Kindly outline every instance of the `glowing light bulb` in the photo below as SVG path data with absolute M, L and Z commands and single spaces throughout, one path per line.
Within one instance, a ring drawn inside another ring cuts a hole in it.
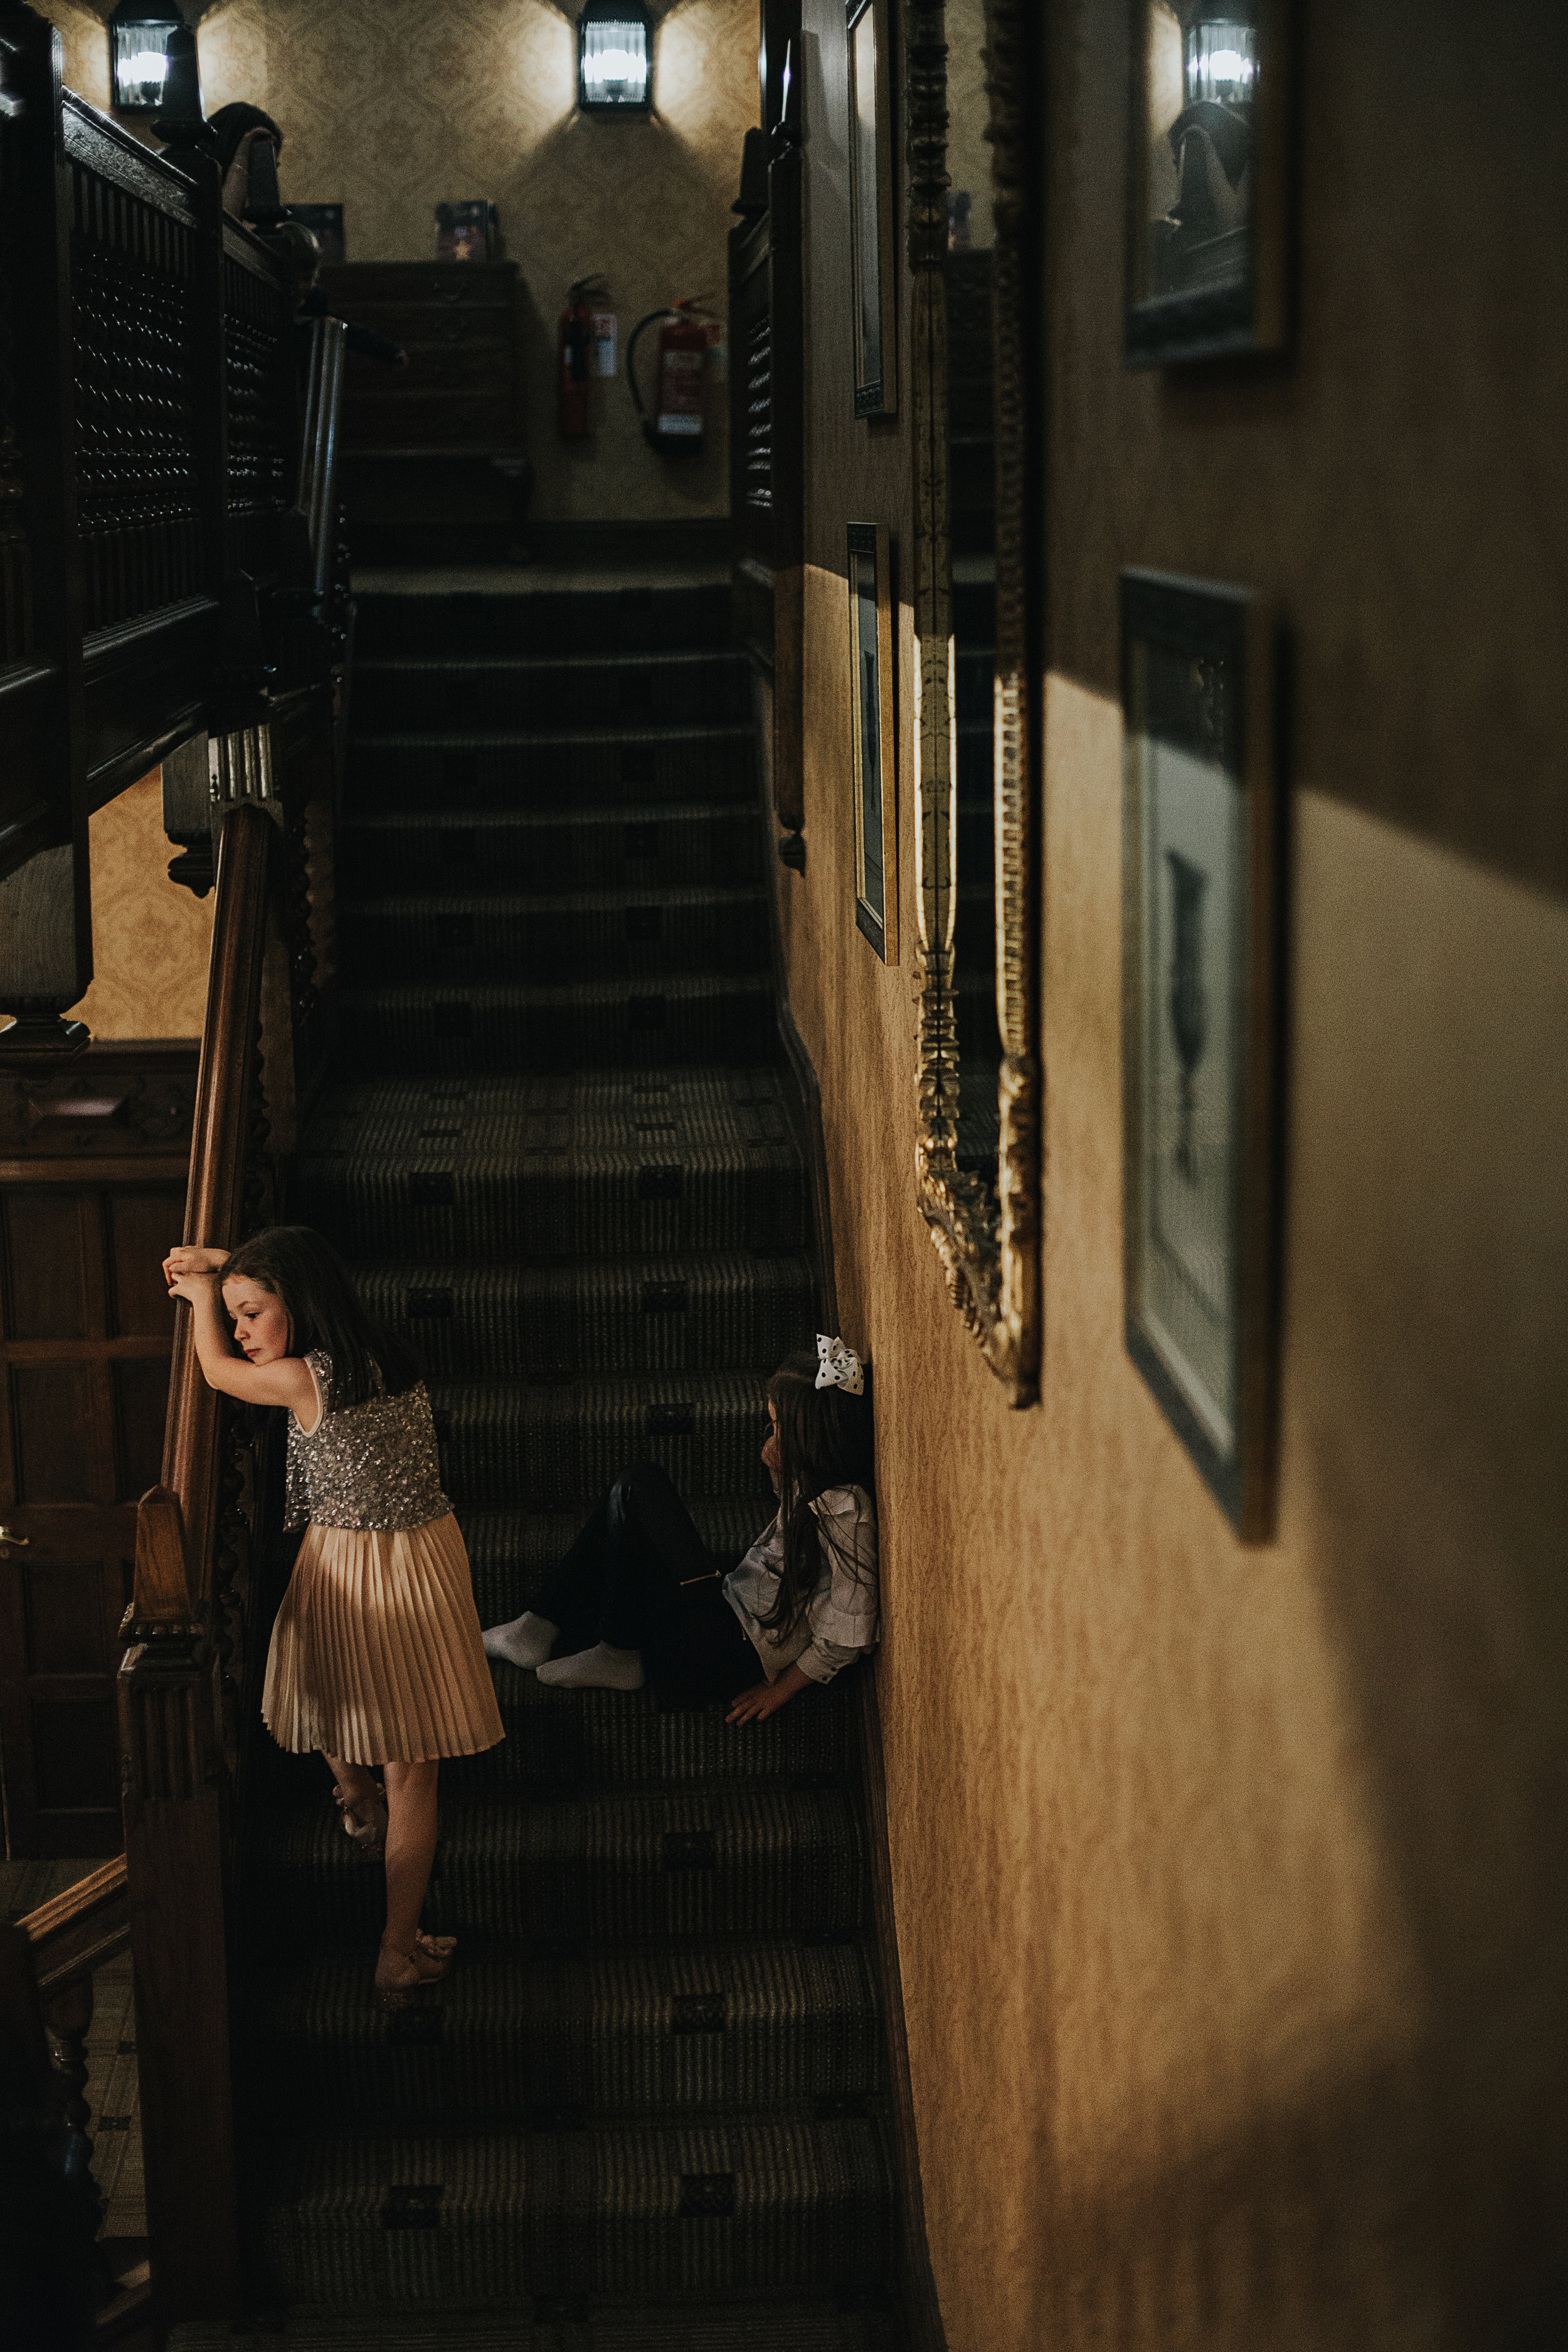
M 146 50 L 133 54 L 122 61 L 121 71 L 126 79 L 143 85 L 161 86 L 166 78 L 168 59 L 163 52 Z
M 645 105 L 647 100 L 648 59 L 646 27 L 635 22 L 610 20 L 582 24 L 582 82 L 584 98 L 588 103 Z

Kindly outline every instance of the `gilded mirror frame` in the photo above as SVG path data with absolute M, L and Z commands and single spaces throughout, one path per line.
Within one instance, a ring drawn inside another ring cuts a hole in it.
M 1026 396 L 1034 247 L 1026 158 L 1031 16 L 1037 0 L 984 0 L 995 225 L 993 310 L 995 455 L 996 666 L 994 683 L 996 984 L 1002 1056 L 998 1083 L 1000 1137 L 995 1190 L 958 1164 L 959 1053 L 954 999 L 957 826 L 945 258 L 948 246 L 945 0 L 906 0 L 906 40 L 915 545 L 916 982 L 919 1009 L 916 1171 L 919 1205 L 942 1265 L 952 1303 L 1016 1407 L 1036 1401 L 1039 1375 L 1042 1088 L 1037 1009 L 1035 901 L 1037 741 L 1030 678 L 1032 641 L 1029 545 L 1034 510 Z

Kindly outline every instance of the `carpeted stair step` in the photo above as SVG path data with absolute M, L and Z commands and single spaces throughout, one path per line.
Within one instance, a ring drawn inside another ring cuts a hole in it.
M 731 593 L 727 579 L 700 584 L 609 586 L 567 590 L 546 588 L 512 593 L 356 591 L 355 664 L 392 653 L 414 657 L 539 655 L 548 653 L 686 651 L 700 646 L 723 647 L 732 644 Z
M 403 730 L 458 725 L 469 730 L 565 727 L 579 722 L 596 728 L 623 723 L 635 727 L 684 724 L 697 719 L 744 721 L 750 718 L 750 672 L 745 656 L 738 650 L 703 648 L 680 651 L 553 653 L 508 656 L 447 654 L 432 659 L 405 656 L 355 659 L 352 723 L 357 731 Z
M 744 1249 L 800 1249 L 808 1238 L 805 1164 L 789 1131 L 775 1071 L 755 1068 L 730 1071 L 605 1071 L 563 1076 L 482 1074 L 446 1081 L 399 1076 L 354 1084 L 329 1096 L 312 1119 L 296 1168 L 292 1213 L 321 1226 L 350 1257 L 412 1256 L 433 1260 L 589 1256 Z
M 858 1945 L 784 1941 L 562 1951 L 527 1945 L 466 1948 L 434 1997 L 389 2018 L 371 1997 L 372 1950 L 319 1952 L 270 1976 L 248 2011 L 247 2047 L 279 2105 L 304 2130 L 342 2120 L 413 2129 L 565 2123 L 766 2108 L 809 2115 L 828 2100 L 839 2107 L 871 2097 L 879 2084 L 878 2012 L 868 1959 Z
M 488 1378 L 654 1373 L 726 1365 L 774 1365 L 787 1351 L 810 1342 L 816 1288 L 815 1268 L 804 1255 L 715 1254 L 689 1258 L 665 1256 L 577 1262 L 544 1267 L 475 1266 L 428 1261 L 358 1268 L 358 1289 L 378 1321 L 401 1331 L 414 1344 L 432 1377 Z
M 270 2338 L 278 2352 L 900 2352 L 902 2337 L 882 2296 L 875 2291 L 815 2297 L 770 2294 L 765 2304 L 700 2304 L 684 2310 L 551 2295 L 526 2298 L 519 2311 L 507 2315 L 420 2315 L 401 2312 L 366 2314 L 310 2310 L 289 2314 L 285 2331 Z M 178 2323 L 167 2337 L 168 2352 L 228 2352 L 234 2339 L 226 2323 Z
M 772 978 L 759 972 L 720 977 L 675 975 L 647 984 L 624 980 L 515 985 L 416 986 L 344 989 L 341 1001 L 342 1041 L 353 1067 L 371 1071 L 462 1072 L 524 1068 L 566 1072 L 593 1067 L 749 1064 L 764 1053 L 774 1026 Z
M 576 890 L 680 885 L 734 887 L 763 877 L 762 844 L 755 807 L 734 800 L 687 800 L 677 803 L 647 802 L 611 808 L 569 804 L 506 811 L 444 812 L 349 812 L 338 832 L 339 878 L 346 895 Z
M 769 948 L 765 900 L 759 889 L 677 887 L 656 893 L 626 888 L 547 897 L 452 893 L 338 900 L 339 956 L 363 986 L 418 976 L 445 984 L 623 979 L 647 992 L 673 975 L 764 973 Z
M 689 801 L 755 803 L 753 735 L 751 726 L 693 725 L 656 728 L 604 727 L 596 724 L 578 730 L 480 730 L 466 725 L 416 732 L 356 729 L 347 749 L 345 795 L 350 810 L 416 811 L 437 823 L 449 823 L 460 809 L 610 807 Z
M 703 1371 L 552 1380 L 531 1386 L 513 1381 L 431 1381 L 445 1483 L 458 1510 L 567 1509 L 598 1495 L 628 1465 L 646 1459 L 662 1464 L 684 1496 L 758 1495 L 761 1525 L 773 1507 L 759 1459 L 767 1427 L 764 1376 L 754 1371 Z
M 730 1726 L 721 1706 L 694 1709 L 666 1703 L 651 1687 L 637 1693 L 563 1690 L 540 1683 L 535 1674 L 494 1661 L 492 1672 L 507 1737 L 496 1748 L 443 1767 L 443 1787 L 454 1801 L 521 1800 L 530 1792 L 702 1780 L 730 1782 L 752 1780 L 825 1784 L 848 1774 L 857 1759 L 851 1684 L 843 1677 L 798 1696 L 763 1722 Z M 485 1616 L 483 1622 L 507 1622 L 521 1612 L 521 1605 Z
M 462 2309 L 535 2295 L 640 2295 L 647 2300 L 875 2287 L 886 2274 L 893 2206 L 885 2157 L 870 2121 L 721 2120 L 461 2137 L 305 2135 L 279 2142 L 257 2187 L 253 2226 L 271 2292 L 289 2303 Z
M 548 1800 L 442 1805 L 442 1833 L 425 1918 L 431 1929 L 468 1938 L 532 1937 L 613 1939 L 853 1934 L 861 1925 L 862 1869 L 849 1798 L 837 1788 L 752 1783 L 563 1793 Z M 375 1946 L 384 1916 L 384 1880 L 345 1839 L 332 1807 L 317 1802 L 271 1812 L 255 1827 L 253 1863 L 259 1948 L 308 1948 L 308 1939 Z

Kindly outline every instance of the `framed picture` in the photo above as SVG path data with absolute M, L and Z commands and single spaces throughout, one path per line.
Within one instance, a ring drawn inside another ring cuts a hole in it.
M 854 859 L 857 926 L 886 963 L 898 961 L 898 883 L 896 808 L 896 751 L 889 536 L 886 526 L 851 522 L 847 527 L 848 615 L 850 638 L 852 774 L 854 781 Z
M 473 199 L 436 205 L 435 211 L 437 228 L 437 258 L 445 261 L 489 261 L 492 257 L 497 220 L 497 206 L 489 200 Z
M 887 0 L 847 0 L 848 127 L 856 416 L 891 415 L 896 408 L 896 359 L 894 299 L 896 278 L 892 180 L 892 142 L 889 85 L 892 61 Z
M 1132 91 L 1129 163 L 1129 233 L 1126 352 L 1131 365 L 1145 366 L 1281 348 L 1286 337 L 1288 152 L 1288 0 L 1132 0 Z
M 1123 988 L 1125 1332 L 1128 1349 L 1209 1485 L 1247 1539 L 1262 1539 L 1270 1527 L 1277 1266 L 1279 860 L 1277 805 L 1274 623 L 1266 606 L 1244 591 L 1131 572 L 1121 583 L 1125 723 Z

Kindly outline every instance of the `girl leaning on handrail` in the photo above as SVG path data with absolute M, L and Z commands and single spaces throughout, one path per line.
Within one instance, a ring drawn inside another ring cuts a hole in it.
M 273 1227 L 232 1252 L 177 1245 L 163 1263 L 171 1293 L 190 1302 L 197 1356 L 208 1385 L 248 1403 L 288 1409 L 287 1524 L 305 1530 L 269 1650 L 261 1711 L 273 1738 L 285 1750 L 323 1752 L 345 1830 L 365 1853 L 385 1859 L 387 1919 L 374 1981 L 384 2006 L 395 2010 L 444 1972 L 454 1941 L 418 1929 L 436 1843 L 438 1759 L 486 1750 L 505 1736 L 480 1640 L 466 1548 L 440 1482 L 436 1434 L 426 1390 L 413 1353 L 368 1318 L 343 1268 L 322 1236 L 305 1227 Z

